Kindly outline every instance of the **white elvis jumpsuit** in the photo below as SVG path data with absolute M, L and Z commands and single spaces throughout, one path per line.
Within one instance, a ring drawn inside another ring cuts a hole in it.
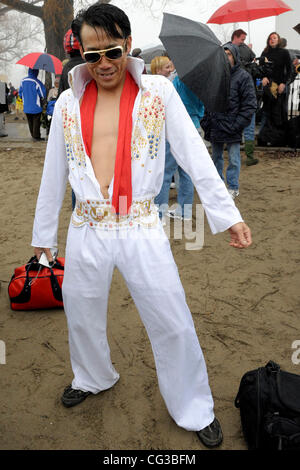
M 34 221 L 32 247 L 56 247 L 59 215 L 68 179 L 75 193 L 77 204 L 71 217 L 67 240 L 63 289 L 64 307 L 68 322 L 70 355 L 74 377 L 71 387 L 96 393 L 113 386 L 120 377 L 112 364 L 106 334 L 108 297 L 113 271 L 116 266 L 124 278 L 149 336 L 155 360 L 160 390 L 170 414 L 178 425 L 190 431 L 201 430 L 214 420 L 213 402 L 204 359 L 167 237 L 163 230 L 154 201 L 162 186 L 165 160 L 165 139 L 169 141 L 172 153 L 181 167 L 191 176 L 204 208 L 212 233 L 222 232 L 243 219 L 218 174 L 207 150 L 172 83 L 164 77 L 143 74 L 143 61 L 129 56 L 127 67 L 139 87 L 133 111 L 132 144 L 132 203 L 130 215 L 117 218 L 111 213 L 112 181 L 109 188 L 109 200 L 104 199 L 82 139 L 79 102 L 91 77 L 85 64 L 75 67 L 70 73 L 69 79 L 71 87 L 60 96 L 56 103 L 49 136 L 43 172 Z

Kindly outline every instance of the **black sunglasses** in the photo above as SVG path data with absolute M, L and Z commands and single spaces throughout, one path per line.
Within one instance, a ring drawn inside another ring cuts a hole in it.
M 102 50 L 92 51 L 83 52 L 84 58 L 86 62 L 94 64 L 101 60 L 103 56 L 110 60 L 116 60 L 121 58 L 125 50 L 126 40 L 123 46 L 119 45 L 111 48 Z

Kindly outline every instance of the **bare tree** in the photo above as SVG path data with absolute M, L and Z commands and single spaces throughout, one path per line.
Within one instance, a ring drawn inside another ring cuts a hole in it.
M 63 48 L 63 39 L 65 32 L 69 29 L 74 16 L 74 8 L 82 7 L 95 2 L 92 0 L 0 0 L 0 18 L 8 19 L 8 12 L 13 10 L 30 16 L 38 19 L 42 22 L 44 29 L 45 50 L 63 60 L 65 56 Z M 155 17 L 160 14 L 167 4 L 172 4 L 181 3 L 183 0 L 139 0 L 139 4 L 142 6 Z M 17 36 L 20 42 L 23 34 L 24 38 L 33 37 L 36 33 L 37 28 L 36 23 L 33 29 L 29 27 L 27 22 L 23 22 L 20 32 Z M 0 39 L 0 43 L 3 51 L 12 51 L 15 41 L 8 41 L 8 37 L 4 34 Z M 122 1 L 122 9 L 127 4 L 133 3 L 128 0 Z M 99 0 L 103 3 L 110 3 L 111 0 Z M 10 60 L 6 54 L 6 60 Z M 13 34 L 16 36 L 16 29 Z
M 36 1 L 14 0 L 1 0 L 1 4 L 23 13 L 39 18 L 43 22 L 46 47 L 46 51 L 62 59 L 64 57 L 63 44 L 63 37 L 67 29 L 69 29 L 73 16 L 73 0 L 50 0 Z M 4 12 L 0 9 L 0 14 Z M 5 7 L 4 11 L 8 9 Z
M 28 50 L 34 37 L 38 41 L 43 41 L 43 34 L 42 23 L 35 21 L 30 21 L 30 18 L 26 16 L 17 14 L 14 12 L 8 12 L 4 15 L 0 16 L 0 63 L 6 62 L 6 63 L 11 64 L 20 58 L 20 51 Z

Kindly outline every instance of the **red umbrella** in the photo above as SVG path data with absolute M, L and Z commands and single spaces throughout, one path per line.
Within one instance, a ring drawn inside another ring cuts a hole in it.
M 272 16 L 277 16 L 285 12 L 293 10 L 281 0 L 231 0 L 214 12 L 207 22 L 208 23 L 222 24 L 240 22 L 248 22 L 257 19 Z M 249 34 L 249 41 L 250 39 L 250 32 Z
M 38 69 L 43 70 L 60 75 L 62 72 L 62 62 L 56 57 L 50 54 L 38 52 L 30 53 L 25 56 L 18 61 L 17 64 L 25 65 L 33 69 Z

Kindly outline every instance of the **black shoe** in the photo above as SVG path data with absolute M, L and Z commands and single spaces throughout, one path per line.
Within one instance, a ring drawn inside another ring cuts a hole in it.
M 73 389 L 71 385 L 70 385 L 65 388 L 65 389 L 61 398 L 62 404 L 66 407 L 71 407 L 76 405 L 80 403 L 86 399 L 92 392 L 85 392 L 81 390 L 79 390 Z
M 223 440 L 223 436 L 221 427 L 219 422 L 216 417 L 213 422 L 209 425 L 203 429 L 199 431 L 196 431 L 196 433 L 201 442 L 207 447 L 211 447 L 210 448 L 219 446 L 222 442 Z

